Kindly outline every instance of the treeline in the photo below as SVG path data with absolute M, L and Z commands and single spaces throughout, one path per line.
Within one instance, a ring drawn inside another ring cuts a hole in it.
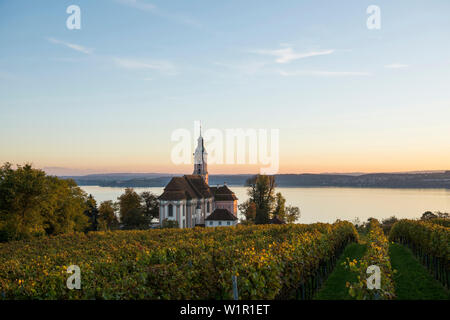
M 100 231 L 122 229 L 148 229 L 152 220 L 158 216 L 159 210 L 157 196 L 148 191 L 138 194 L 132 189 L 126 189 L 124 194 L 119 197 L 116 202 L 110 201 L 104 201 L 98 206 L 92 195 L 87 195 L 72 179 L 62 179 L 52 176 L 48 176 L 44 171 L 32 168 L 31 164 L 18 165 L 16 169 L 9 163 L 5 163 L 0 169 L 0 242 L 25 239 L 47 235 L 53 235 L 77 232 Z
M 445 212 L 437 211 L 436 212 L 426 211 L 421 216 L 420 221 L 424 221 L 433 223 L 441 225 L 448 227 L 450 226 L 450 214 Z M 393 225 L 399 221 L 398 217 L 392 216 L 387 218 L 382 219 L 380 224 L 385 234 L 385 235 L 389 235 Z M 375 219 L 372 217 L 365 222 L 361 222 L 359 218 L 354 219 L 352 222 L 355 226 L 357 228 L 358 232 L 366 234 L 368 231 L 371 221 Z

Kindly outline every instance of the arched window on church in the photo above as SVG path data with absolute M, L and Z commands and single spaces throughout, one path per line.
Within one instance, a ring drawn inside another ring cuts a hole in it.
M 210 212 L 210 203 L 208 200 L 207 205 L 207 212 Z
M 169 217 L 173 217 L 173 206 L 174 205 L 170 204 L 168 206 L 168 215 Z

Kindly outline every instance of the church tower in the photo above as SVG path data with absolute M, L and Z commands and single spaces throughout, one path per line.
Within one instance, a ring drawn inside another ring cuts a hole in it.
M 207 153 L 205 149 L 204 144 L 203 138 L 200 130 L 200 135 L 197 141 L 197 146 L 195 150 L 194 157 L 194 170 L 193 174 L 200 175 L 203 177 L 203 178 L 207 185 L 208 183 L 207 158 Z

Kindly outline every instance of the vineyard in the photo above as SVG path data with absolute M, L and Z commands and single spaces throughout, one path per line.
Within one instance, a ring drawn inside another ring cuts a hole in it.
M 228 228 L 206 228 L 135 231 L 98 232 L 85 234 L 81 233 L 33 240 L 12 242 L 0 245 L 0 297 L 5 299 L 233 299 L 232 276 L 236 276 L 240 299 L 268 299 L 311 298 L 328 274 L 333 270 L 336 259 L 347 244 L 358 240 L 358 235 L 354 226 L 346 221 L 333 224 L 289 225 L 274 225 Z M 68 265 L 78 265 L 81 270 L 81 290 L 68 290 L 66 285 Z
M 395 292 L 393 280 L 392 281 L 393 272 L 390 261 L 389 252 L 389 242 L 384 234 L 379 222 L 375 219 L 371 219 L 368 227 L 367 246 L 367 251 L 360 261 L 348 261 L 348 266 L 352 271 L 357 272 L 359 281 L 352 284 L 348 284 L 350 295 L 360 300 L 372 300 L 385 299 L 389 300 L 395 298 Z M 367 275 L 366 271 L 368 267 L 373 265 L 379 267 L 382 275 L 379 289 L 370 289 L 368 288 L 366 279 Z
M 434 276 L 437 280 L 441 282 L 447 289 L 450 288 L 450 229 L 448 226 L 449 219 L 432 219 L 437 221 L 428 222 L 408 220 L 401 220 L 394 225 L 390 233 L 390 241 L 394 241 L 409 247 L 414 254 L 422 263 Z
M 340 291 L 341 299 L 396 299 L 398 287 L 401 294 L 408 296 L 409 292 L 427 292 L 423 287 L 427 281 L 430 294 L 439 298 L 448 296 L 450 248 L 450 233 L 445 220 L 430 222 L 401 220 L 393 225 L 388 240 L 377 220 L 373 219 L 361 239 L 353 224 L 344 221 L 332 224 L 318 223 L 306 225 L 296 224 L 183 229 L 165 229 L 141 231 L 125 231 L 78 233 L 0 244 L 0 299 L 187 299 L 198 300 L 233 299 L 237 289 L 238 299 L 313 299 L 322 288 L 327 286 L 327 279 L 333 278 L 332 284 L 321 297 L 327 297 L 326 292 Z M 81 290 L 68 290 L 66 283 L 69 276 L 66 269 L 71 265 L 78 265 L 81 271 Z M 381 288 L 377 290 L 367 289 L 367 267 L 371 265 L 379 266 L 381 273 Z M 336 264 L 345 248 L 360 252 L 356 259 L 347 257 L 347 262 Z M 417 274 L 423 278 L 420 289 L 413 288 Z M 400 270 L 394 270 L 393 257 Z M 402 254 L 410 260 L 405 260 Z

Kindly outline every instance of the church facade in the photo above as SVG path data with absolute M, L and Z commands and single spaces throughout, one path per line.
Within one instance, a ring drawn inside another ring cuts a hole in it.
M 214 187 L 210 187 L 207 167 L 207 153 L 204 146 L 204 140 L 200 133 L 194 155 L 194 169 L 192 175 L 185 175 L 181 177 L 173 177 L 164 189 L 164 191 L 159 198 L 159 219 L 161 227 L 165 220 L 170 221 L 176 221 L 180 228 L 191 228 L 197 226 L 215 227 L 216 226 L 232 226 L 237 224 L 237 198 L 234 193 L 230 190 L 226 184 Z

